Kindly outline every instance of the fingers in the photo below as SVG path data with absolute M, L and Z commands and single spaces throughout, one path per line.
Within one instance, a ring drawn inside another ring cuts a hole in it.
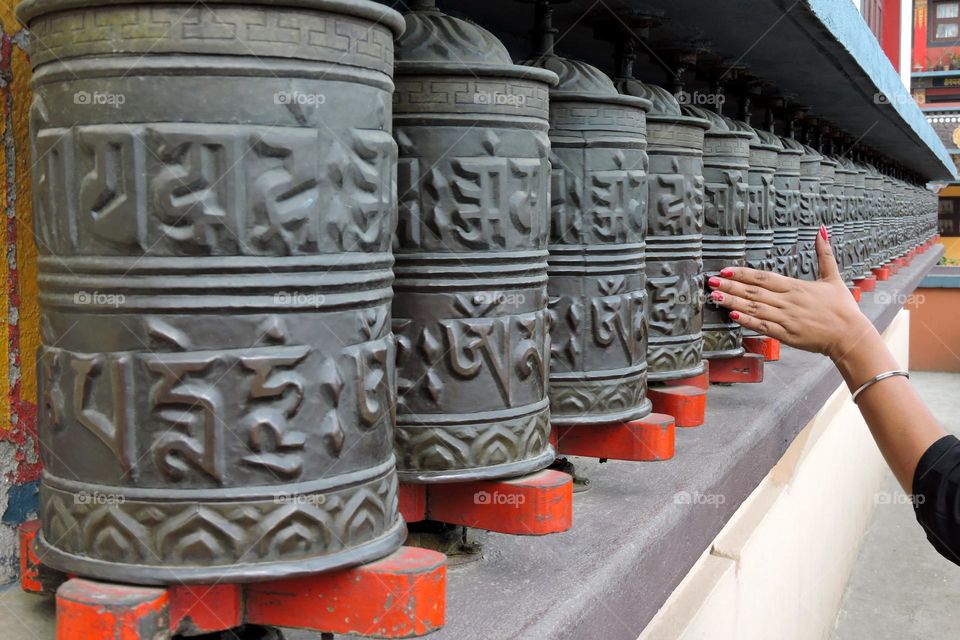
M 839 268 L 831 246 L 829 242 L 828 232 L 825 226 L 822 224 L 816 239 L 815 246 L 819 264 L 820 278 L 822 280 L 840 279 Z
M 790 283 L 791 279 L 781 275 L 769 272 L 757 270 L 745 267 L 728 267 L 720 271 L 720 276 L 724 278 L 737 281 L 748 285 L 752 285 L 775 292 L 785 292 L 790 290 Z
M 778 323 L 768 320 L 763 320 L 737 311 L 733 311 L 729 314 L 732 320 L 745 328 L 750 329 L 764 335 L 786 342 L 787 334 L 786 330 Z
M 781 307 L 780 294 L 758 286 L 745 284 L 737 281 L 713 277 L 708 280 L 708 285 L 713 289 L 741 298 L 751 301 L 757 301 L 775 307 Z
M 780 323 L 785 317 L 782 310 L 765 303 L 747 299 L 718 291 L 714 291 L 711 295 L 711 300 L 717 304 L 725 308 L 757 319 Z

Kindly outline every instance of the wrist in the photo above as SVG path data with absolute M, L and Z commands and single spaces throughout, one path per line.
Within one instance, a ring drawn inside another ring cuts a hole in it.
M 842 365 L 846 362 L 856 360 L 861 352 L 876 352 L 878 347 L 877 342 L 882 343 L 882 339 L 873 324 L 862 313 L 858 313 L 841 324 L 841 330 L 835 343 L 829 346 L 825 354 L 842 370 Z

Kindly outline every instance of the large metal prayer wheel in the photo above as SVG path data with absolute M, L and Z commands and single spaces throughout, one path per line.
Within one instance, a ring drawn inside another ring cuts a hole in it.
M 419 2 L 405 15 L 406 31 L 397 44 L 397 87 L 394 104 L 394 131 L 399 147 L 399 220 L 395 250 L 397 260 L 393 325 L 398 342 L 398 396 L 396 439 L 400 479 L 411 482 L 445 482 L 524 475 L 552 463 L 547 387 L 549 342 L 546 287 L 549 191 L 548 87 L 557 80 L 553 73 L 515 65 L 503 45 L 491 34 L 475 24 L 440 13 L 431 2 Z
M 776 192 L 776 202 L 774 210 L 774 251 L 777 261 L 776 272 L 791 277 L 798 277 L 798 252 L 800 205 L 800 184 L 803 149 L 799 142 L 789 137 L 778 137 L 771 133 L 760 131 L 761 139 L 766 135 L 780 142 L 781 147 L 778 151 L 778 165 L 774 180 Z
M 863 192 L 863 205 L 860 228 L 861 240 L 860 253 L 858 257 L 862 273 L 866 276 L 871 275 L 874 268 L 881 266 L 875 263 L 877 237 L 879 230 L 877 223 L 877 218 L 880 214 L 880 189 L 883 182 L 876 170 L 872 165 L 864 165 Z
M 774 270 L 776 263 L 773 244 L 774 236 L 774 226 L 773 211 L 776 195 L 774 180 L 778 162 L 777 151 L 779 145 L 769 144 L 763 141 L 754 129 L 745 123 L 728 119 L 728 124 L 734 129 L 748 133 L 750 154 L 749 158 L 746 245 L 746 263 L 751 268 L 768 271 Z
M 746 257 L 748 198 L 747 176 L 750 169 L 751 148 L 750 141 L 753 136 L 749 132 L 733 129 L 723 117 L 706 109 L 684 106 L 683 114 L 709 121 L 711 127 L 704 133 L 703 162 L 704 190 L 703 263 L 705 277 L 716 276 L 725 267 L 746 265 Z M 740 357 L 743 353 L 741 326 L 730 319 L 728 311 L 708 299 L 704 304 L 703 331 L 703 356 L 708 359 Z
M 844 176 L 845 211 L 843 221 L 842 242 L 838 256 L 840 260 L 844 279 L 847 283 L 852 285 L 854 280 L 863 277 L 862 270 L 857 266 L 858 247 L 860 228 L 859 220 L 864 204 L 865 169 L 862 173 L 860 168 L 851 158 L 842 158 L 838 167 L 838 172 Z
M 320 572 L 381 558 L 401 545 L 406 532 L 399 514 L 390 411 L 394 403 L 394 341 L 389 327 L 396 148 L 389 129 L 394 37 L 403 27 L 399 14 L 371 1 L 289 0 L 282 3 L 28 0 L 17 13 L 30 29 L 34 96 L 31 112 L 35 221 L 38 247 L 42 337 L 39 355 L 39 430 L 42 458 L 40 554 L 45 565 L 87 577 L 140 584 L 250 581 Z
M 870 273 L 867 263 L 868 234 L 869 226 L 867 218 L 869 217 L 867 186 L 868 169 L 865 165 L 858 163 L 853 163 L 857 173 L 855 177 L 855 206 L 849 226 L 851 236 L 849 253 L 852 263 L 850 269 L 853 280 L 865 279 Z
M 646 120 L 649 161 L 649 200 L 646 271 L 647 276 L 649 341 L 647 356 L 650 380 L 659 382 L 698 375 L 704 371 L 703 338 L 704 277 L 702 255 L 702 239 L 704 220 L 703 144 L 705 131 L 711 127 L 707 120 L 683 115 L 675 98 L 662 87 L 632 81 L 619 86 L 623 93 L 649 99 L 653 106 Z
M 822 220 L 822 203 L 820 182 L 822 155 L 808 146 L 803 146 L 803 154 L 801 158 L 798 231 L 798 263 L 797 278 L 810 281 L 815 280 L 819 277 L 819 264 L 815 246 L 816 239 Z
M 883 180 L 882 176 L 874 166 L 868 165 L 868 170 L 865 181 L 866 225 L 867 242 L 865 256 L 866 269 L 878 269 L 882 267 L 880 243 L 883 232 L 881 218 L 882 214 L 882 200 Z
M 550 92 L 550 139 L 552 151 L 552 198 L 549 283 L 551 321 L 550 398 L 552 423 L 559 425 L 600 424 L 641 419 L 652 411 L 647 392 L 646 278 L 644 273 L 647 202 L 646 114 L 651 104 L 646 99 L 621 95 L 609 77 L 590 65 L 551 54 L 549 50 L 526 63 L 554 71 L 561 80 Z
M 843 280 L 849 286 L 853 286 L 853 280 L 851 256 L 847 249 L 852 237 L 852 229 L 848 223 L 854 216 L 857 208 L 856 195 L 856 179 L 858 172 L 849 160 L 842 158 L 835 158 L 837 163 L 835 177 L 836 208 L 833 226 L 830 230 L 830 238 Z

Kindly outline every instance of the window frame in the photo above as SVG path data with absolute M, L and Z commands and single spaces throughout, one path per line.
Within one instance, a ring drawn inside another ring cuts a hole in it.
M 931 0 L 929 7 L 928 18 L 928 43 L 940 45 L 948 44 L 960 45 L 960 0 Z M 958 16 L 953 18 L 939 19 L 936 16 L 936 10 L 938 5 L 947 3 L 958 4 Z M 957 26 L 958 36 L 939 38 L 936 35 L 938 24 L 953 24 Z

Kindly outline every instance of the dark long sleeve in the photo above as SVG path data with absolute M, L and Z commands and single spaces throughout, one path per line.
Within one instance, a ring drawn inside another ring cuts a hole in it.
M 952 434 L 940 439 L 930 446 L 920 459 L 914 474 L 913 484 L 914 506 L 917 519 L 927 534 L 927 539 L 939 553 L 956 564 L 960 565 L 960 440 Z

